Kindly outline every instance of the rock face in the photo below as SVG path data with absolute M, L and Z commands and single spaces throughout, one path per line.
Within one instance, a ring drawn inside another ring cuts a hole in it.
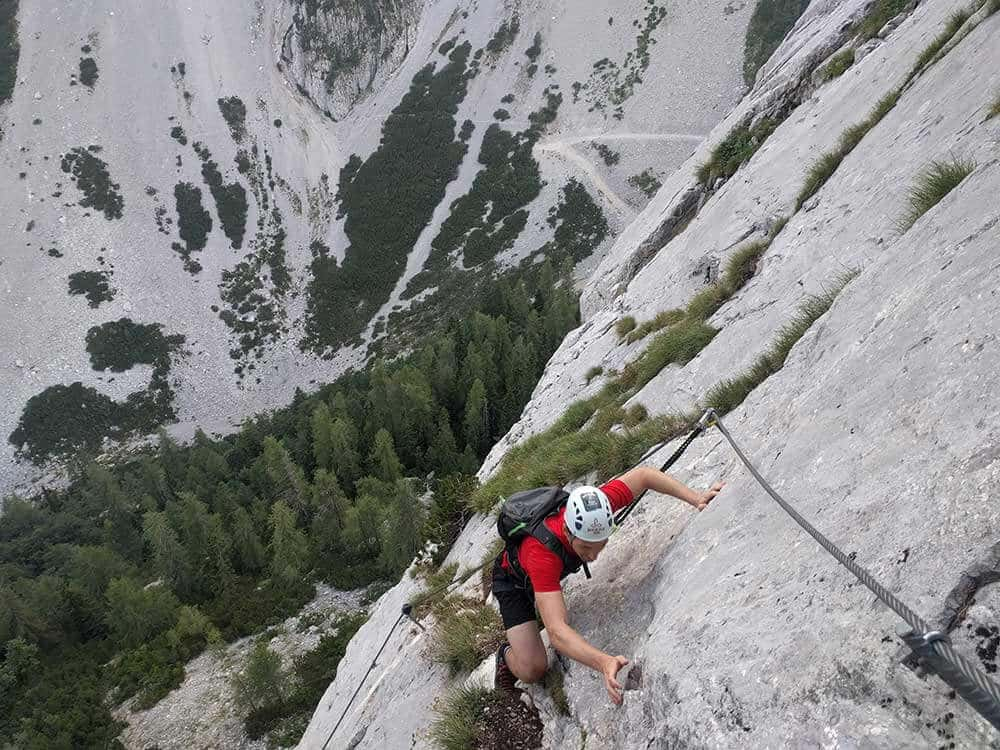
M 405 58 L 417 36 L 417 27 L 423 6 L 422 0 L 351 0 L 347 2 L 325 3 L 315 0 L 292 0 L 290 21 L 281 43 L 281 60 L 289 77 L 302 87 L 319 107 L 339 120 L 347 115 L 359 101 L 379 88 L 384 81 L 393 74 Z
M 843 75 L 814 89 L 812 70 L 847 41 L 845 26 L 863 11 L 863 2 L 813 3 L 762 72 L 754 89 L 667 181 L 648 207 L 623 233 L 584 289 L 586 321 L 554 355 L 521 420 L 486 460 L 480 476 L 492 475 L 511 446 L 551 424 L 575 400 L 596 393 L 604 384 L 585 375 L 594 366 L 619 370 L 649 343 L 621 343 L 613 327 L 624 314 L 644 320 L 685 303 L 705 284 L 702 270 L 765 234 L 778 217 L 788 217 L 749 283 L 711 317 L 719 334 L 686 366 L 668 365 L 633 398 L 655 415 L 689 410 L 718 382 L 741 374 L 763 352 L 808 295 L 824 292 L 848 268 L 859 274 L 791 350 L 785 364 L 724 418 L 728 428 L 775 488 L 931 624 L 950 631 L 957 648 L 995 674 L 997 641 L 996 540 L 1000 511 L 992 499 L 1000 488 L 1000 362 L 997 243 L 1000 238 L 1000 119 L 986 115 L 1000 85 L 1000 14 L 977 16 L 957 43 L 904 87 L 895 106 L 847 154 L 812 199 L 795 208 L 808 166 L 889 92 L 907 81 L 916 60 L 963 2 L 921 3 Z M 992 728 L 935 677 L 923 677 L 904 664 L 894 616 L 794 524 L 761 490 L 717 432 L 700 437 L 674 471 L 694 487 L 722 478 L 727 487 L 706 512 L 696 515 L 671 498 L 649 496 L 593 567 L 594 580 L 573 580 L 565 587 L 572 625 L 597 646 L 642 664 L 621 709 L 610 705 L 597 674 L 571 663 L 565 682 L 571 716 L 562 716 L 542 688 L 529 688 L 545 724 L 545 748 L 793 747 L 1000 747 Z M 429 706 L 452 685 L 427 658 L 427 634 L 397 631 L 385 659 L 374 670 L 327 747 L 428 747 Z M 408 580 L 388 594 L 355 640 L 300 746 L 321 748 L 413 584 Z M 735 125 L 784 105 L 791 111 L 744 167 L 712 193 L 696 184 L 696 169 Z M 900 224 L 916 177 L 933 161 L 955 159 L 976 163 L 969 176 L 908 228 Z M 490 518 L 479 518 L 466 528 L 448 559 L 465 567 L 476 565 L 495 536 Z M 701 193 L 699 212 L 674 238 L 661 229 L 692 190 Z M 965 571 L 977 571 L 978 591 Z

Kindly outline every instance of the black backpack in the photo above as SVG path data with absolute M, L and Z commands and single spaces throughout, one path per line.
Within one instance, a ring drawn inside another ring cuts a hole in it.
M 497 522 L 498 535 L 505 541 L 508 560 L 511 570 L 526 588 L 531 584 L 518 559 L 518 551 L 521 541 L 528 536 L 532 536 L 560 558 L 563 564 L 562 578 L 583 568 L 589 579 L 590 573 L 579 557 L 567 550 L 557 536 L 544 523 L 545 519 L 555 514 L 566 504 L 569 494 L 560 487 L 542 487 L 515 493 L 505 500 L 501 508 Z

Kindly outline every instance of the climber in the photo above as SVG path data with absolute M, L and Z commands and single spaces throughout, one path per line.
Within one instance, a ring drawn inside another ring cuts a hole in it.
M 527 683 L 541 681 L 549 665 L 536 616 L 536 608 L 553 647 L 561 653 L 601 673 L 609 696 L 615 704 L 622 704 L 622 687 L 617 680 L 618 672 L 630 662 L 622 655 L 613 656 L 594 647 L 569 625 L 560 580 L 598 558 L 614 528 L 613 515 L 646 490 L 670 495 L 690 504 L 699 511 L 704 510 L 722 488 L 724 483 L 717 482 L 704 492 L 693 490 L 668 474 L 650 467 L 637 467 L 597 488 L 586 486 L 574 489 L 561 507 L 546 518 L 538 527 L 548 544 L 536 538 L 539 534 L 525 535 L 508 546 L 496 559 L 493 566 L 492 591 L 498 602 L 507 638 L 496 654 L 495 687 L 514 693 L 517 678 Z

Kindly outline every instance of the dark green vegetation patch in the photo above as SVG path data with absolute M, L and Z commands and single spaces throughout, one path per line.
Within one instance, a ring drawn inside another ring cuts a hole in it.
M 91 308 L 98 308 L 101 303 L 113 300 L 117 291 L 111 287 L 109 282 L 111 275 L 109 271 L 80 271 L 70 274 L 68 286 L 70 295 L 85 295 Z
M 743 73 L 746 85 L 752 87 L 757 72 L 777 48 L 809 4 L 809 0 L 758 0 L 746 32 Z
M 98 67 L 96 62 L 92 57 L 80 58 L 79 65 L 79 78 L 80 82 L 89 88 L 93 89 L 99 77 Z
M 245 103 L 237 96 L 232 96 L 225 98 L 219 98 L 217 101 L 220 111 L 228 126 L 233 139 L 237 143 L 241 143 L 246 133 L 245 127 L 246 111 Z
M 112 183 L 106 163 L 94 154 L 100 151 L 100 146 L 77 147 L 62 157 L 61 166 L 63 172 L 70 174 L 73 181 L 84 195 L 78 204 L 83 207 L 91 207 L 100 212 L 109 220 L 122 218 L 124 202 L 117 183 Z
M 1 0 L 0 5 L 0 104 L 10 100 L 17 78 L 17 72 L 20 50 L 18 38 L 18 26 L 17 22 L 18 0 Z
M 173 243 L 173 248 L 183 258 L 185 270 L 193 274 L 200 272 L 203 267 L 191 257 L 193 253 L 202 251 L 206 245 L 208 233 L 212 230 L 212 218 L 202 204 L 202 194 L 200 189 L 190 183 L 184 182 L 176 185 L 174 191 L 180 236 L 185 244 Z
M 528 216 L 527 205 L 538 196 L 542 186 L 537 163 L 532 154 L 533 146 L 541 136 L 546 126 L 554 120 L 562 99 L 561 94 L 548 93 L 546 106 L 528 116 L 532 124 L 527 130 L 515 133 L 503 129 L 497 124 L 490 125 L 484 135 L 478 159 L 483 168 L 477 174 L 468 192 L 452 203 L 450 213 L 432 243 L 432 249 L 422 271 L 412 278 L 403 297 L 410 298 L 436 283 L 435 278 L 452 265 L 459 255 L 467 268 L 492 260 L 498 254 L 512 246 L 526 224 Z
M 108 322 L 91 328 L 86 335 L 86 346 L 94 370 L 123 372 L 139 364 L 153 365 L 169 357 L 170 353 L 184 342 L 184 337 L 180 335 L 163 336 L 161 324 L 138 324 L 127 318 L 123 318 L 117 321 Z
M 246 191 L 238 181 L 226 185 L 215 161 L 207 158 L 203 161 L 202 170 L 202 175 L 205 182 L 208 186 L 215 202 L 217 213 L 225 235 L 230 239 L 232 249 L 238 249 L 242 247 L 245 232 L 248 206 Z
M 519 18 L 515 13 L 510 20 L 503 21 L 486 46 L 486 51 L 492 55 L 497 56 L 510 47 L 516 38 L 520 30 L 520 23 Z
M 106 436 L 120 441 L 134 434 L 151 432 L 161 425 L 176 419 L 172 405 L 173 395 L 164 373 L 155 375 L 148 389 L 130 394 L 124 402 L 117 402 L 94 389 L 77 382 L 67 385 L 55 385 L 30 398 L 9 441 L 18 448 L 18 452 L 39 463 L 54 457 L 68 456 L 82 449 L 97 452 Z
M 355 340 L 388 296 L 405 268 L 407 255 L 426 226 L 450 181 L 454 179 L 467 148 L 464 142 L 455 140 L 455 112 L 465 96 L 468 79 L 466 63 L 471 47 L 467 42 L 453 49 L 446 64 L 438 72 L 431 63 L 414 76 L 410 89 L 384 123 L 379 148 L 363 162 L 353 158 L 340 174 L 338 197 L 346 235 L 350 241 L 343 264 L 338 267 L 330 256 L 314 255 L 312 278 L 309 283 L 305 336 L 300 345 L 320 353 Z
M 170 136 L 182 146 L 186 146 L 188 142 L 183 126 L 177 126 L 171 127 Z
M 607 144 L 601 143 L 595 143 L 594 147 L 606 165 L 610 167 L 618 164 L 620 160 L 620 153 L 610 148 Z
M 630 176 L 627 181 L 627 183 L 644 193 L 647 197 L 652 198 L 660 188 L 663 185 L 656 175 L 649 168 L 639 174 Z

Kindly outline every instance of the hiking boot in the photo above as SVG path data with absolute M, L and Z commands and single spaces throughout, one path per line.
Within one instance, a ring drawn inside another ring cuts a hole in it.
M 514 694 L 518 694 L 520 692 L 515 685 L 517 679 L 506 663 L 505 658 L 505 653 L 510 647 L 510 643 L 504 643 L 499 648 L 496 655 L 496 665 L 494 681 L 494 685 L 495 689 Z

